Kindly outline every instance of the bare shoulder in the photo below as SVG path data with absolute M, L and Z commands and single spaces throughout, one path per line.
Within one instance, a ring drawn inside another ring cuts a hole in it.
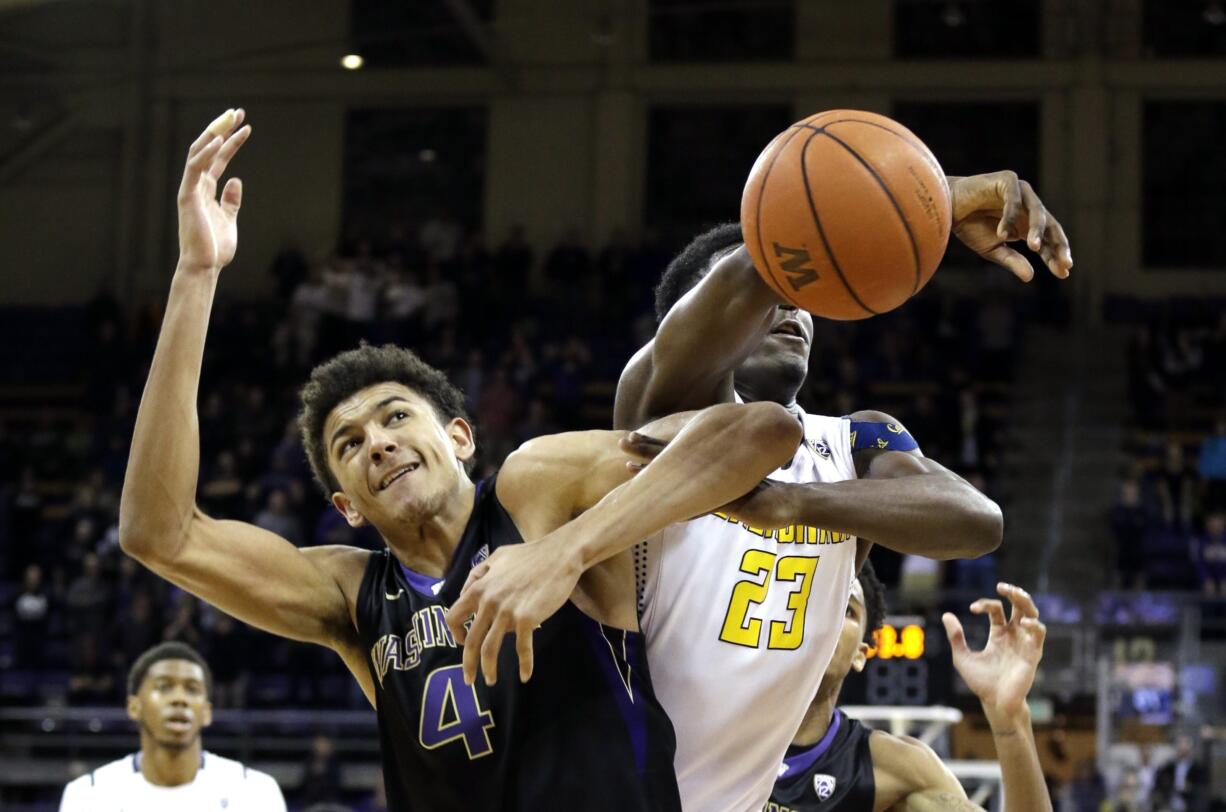
M 324 545 L 315 547 L 304 548 L 302 552 L 320 570 L 333 578 L 350 604 L 354 603 L 367 566 L 373 554 L 370 550 L 344 545 Z
M 888 809 L 909 796 L 930 791 L 952 793 L 957 797 L 966 798 L 961 785 L 930 747 L 918 739 L 907 736 L 895 736 L 882 731 L 873 731 L 869 740 L 877 789 L 877 809 Z
M 615 396 L 613 425 L 618 428 L 628 429 L 636 427 L 646 421 L 647 416 L 643 414 L 645 402 L 644 396 L 651 379 L 654 366 L 653 356 L 654 350 L 654 338 L 638 350 L 628 361 L 619 378 Z

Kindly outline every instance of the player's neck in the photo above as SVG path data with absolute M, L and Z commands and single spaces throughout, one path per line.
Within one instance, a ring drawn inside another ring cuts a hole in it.
M 143 777 L 154 786 L 172 787 L 191 783 L 195 778 L 201 764 L 202 752 L 202 743 L 199 737 L 189 746 L 181 748 L 170 748 L 160 745 L 146 734 L 142 733 L 142 744 L 140 756 L 140 767 Z
M 832 691 L 823 691 L 819 690 L 819 694 L 810 705 L 791 743 L 796 746 L 811 746 L 820 741 L 828 731 L 834 714 L 841 685 L 841 681 Z
M 411 570 L 430 577 L 443 577 L 451 561 L 473 511 L 477 487 L 465 477 L 461 482 L 455 495 L 448 499 L 441 509 L 419 524 L 390 528 L 391 532 L 382 532 L 383 538 L 398 560 Z

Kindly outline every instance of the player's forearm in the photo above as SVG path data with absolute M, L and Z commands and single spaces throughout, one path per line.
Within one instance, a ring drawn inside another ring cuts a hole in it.
M 711 405 L 716 386 L 757 347 L 770 326 L 773 309 L 781 301 L 759 277 L 745 248 L 741 246 L 720 261 L 701 282 L 675 305 L 661 324 L 651 347 L 651 374 L 641 383 L 627 375 L 620 384 L 615 410 L 615 428 L 632 428 L 663 415 Z
M 798 421 L 782 407 L 772 403 L 742 405 L 725 404 L 708 408 L 694 417 L 661 454 L 636 477 L 615 489 L 596 505 L 574 520 L 584 541 L 577 551 L 584 570 L 675 523 L 705 514 L 748 492 L 763 478 L 792 457 L 802 436 Z
M 1004 812 L 1039 812 L 1053 809 L 1041 767 L 1028 711 L 1024 709 L 1020 713 L 1004 716 L 988 712 L 988 719 L 1002 772 L 1002 785 L 1005 798 Z
M 176 270 L 155 353 L 137 417 L 120 506 L 120 542 L 126 552 L 138 558 L 172 557 L 192 519 L 199 467 L 199 435 L 196 403 L 205 339 L 218 273 Z
M 949 473 L 937 472 L 889 479 L 864 479 L 790 486 L 795 498 L 797 523 L 865 538 L 897 552 L 939 559 L 978 557 L 999 547 L 1003 531 L 1003 516 L 998 505 L 960 478 Z

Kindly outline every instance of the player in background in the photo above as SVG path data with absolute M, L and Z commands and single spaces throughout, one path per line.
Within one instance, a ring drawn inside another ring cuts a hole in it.
M 901 422 L 882 412 L 862 411 L 843 419 L 806 414 L 795 399 L 806 377 L 813 332 L 811 315 L 782 303 L 758 276 L 743 246 L 739 225 L 732 223 L 699 236 L 669 265 L 657 290 L 658 333 L 629 361 L 618 385 L 614 427 L 638 426 L 652 416 L 733 401 L 778 403 L 794 413 L 805 434 L 791 462 L 721 516 L 706 516 L 667 529 L 637 549 L 639 608 L 657 693 L 677 728 L 677 772 L 683 805 L 693 809 L 759 810 L 769 796 L 776 768 L 821 676 L 812 664 L 828 662 L 833 652 L 852 574 L 868 553 L 868 539 L 901 552 L 943 558 L 979 556 L 998 547 L 1003 532 L 1000 508 L 957 475 L 925 456 Z M 1005 244 L 1024 236 L 1056 277 L 1066 277 L 1072 262 L 1064 232 L 1029 186 L 1010 171 L 950 180 L 955 234 L 974 251 L 1027 280 L 1033 272 L 1027 260 Z M 479 574 L 501 590 L 521 576 L 495 558 Z M 641 435 L 631 449 L 648 459 L 665 445 Z
M 765 812 L 881 812 L 892 809 L 913 812 L 969 812 L 982 809 L 968 800 L 962 785 L 926 744 L 910 736 L 900 737 L 864 726 L 835 707 L 847 673 L 864 669 L 873 634 L 882 625 L 885 613 L 884 590 L 868 561 L 853 584 L 836 651 L 785 758 Z M 972 613 L 987 614 L 991 622 L 987 646 L 977 653 L 968 649 L 960 622 L 948 612 L 943 617 L 955 667 L 979 699 L 992 731 L 1001 768 L 1006 812 L 1041 812 L 1052 808 L 1039 760 L 1026 702 L 1042 653 L 1045 631 L 1032 598 L 1021 588 L 1001 583 L 998 592 L 1013 603 L 1012 617 L 1006 622 L 1001 600 L 983 598 L 970 605 Z
M 127 685 L 127 714 L 139 726 L 140 750 L 76 778 L 65 787 L 59 812 L 153 812 L 226 809 L 232 812 L 284 812 L 287 808 L 279 787 L 269 775 L 203 750 L 202 730 L 211 724 L 211 672 L 202 656 L 184 643 L 166 642 L 147 650 L 131 665 Z
M 466 469 L 477 449 L 460 392 L 437 371 L 403 348 L 362 346 L 316 367 L 302 393 L 301 430 L 312 471 L 335 507 L 352 526 L 373 525 L 388 547 L 378 552 L 340 545 L 302 549 L 254 525 L 208 517 L 195 504 L 199 464 L 198 389 L 209 315 L 220 272 L 234 258 L 242 185 L 232 177 L 217 195 L 219 179 L 250 133 L 242 110 L 229 110 L 210 125 L 190 148 L 178 199 L 180 256 L 136 425 L 119 513 L 122 549 L 163 577 L 241 620 L 280 636 L 330 647 L 340 655 L 377 710 L 389 799 L 395 809 L 677 809 L 672 726 L 653 695 L 637 621 L 631 559 L 613 554 L 671 523 L 714 509 L 746 492 L 792 453 L 800 437 L 796 422 L 778 405 L 719 406 L 690 417 L 668 418 L 650 430 L 676 437 L 670 449 L 637 477 L 628 469 L 619 431 L 580 432 L 536 438 L 510 456 L 496 477 L 474 484 Z M 460 650 L 441 618 L 474 568 L 491 555 L 520 568 L 519 591 L 488 590 L 495 599 L 509 593 L 521 611 L 494 611 L 481 599 L 485 584 L 469 592 L 473 632 L 489 644 Z M 479 656 L 489 684 L 465 684 L 460 670 L 474 670 Z M 500 666 L 520 676 L 493 684 Z M 500 645 L 508 632 L 516 637 L 515 648 Z M 547 568 L 555 578 L 533 578 Z

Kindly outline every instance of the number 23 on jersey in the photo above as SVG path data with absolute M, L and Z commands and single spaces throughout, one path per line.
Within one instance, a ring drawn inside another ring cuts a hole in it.
M 747 550 L 742 559 L 739 570 L 750 577 L 737 582 L 733 588 L 720 636 L 723 641 L 755 649 L 761 646 L 763 620 L 750 616 L 752 606 L 763 604 L 770 589 L 772 577 L 781 585 L 788 585 L 787 614 L 786 619 L 770 619 L 767 631 L 767 649 L 792 650 L 799 648 L 803 639 L 805 614 L 814 576 L 820 557 L 794 556 L 779 557 L 774 553 L 761 550 Z

